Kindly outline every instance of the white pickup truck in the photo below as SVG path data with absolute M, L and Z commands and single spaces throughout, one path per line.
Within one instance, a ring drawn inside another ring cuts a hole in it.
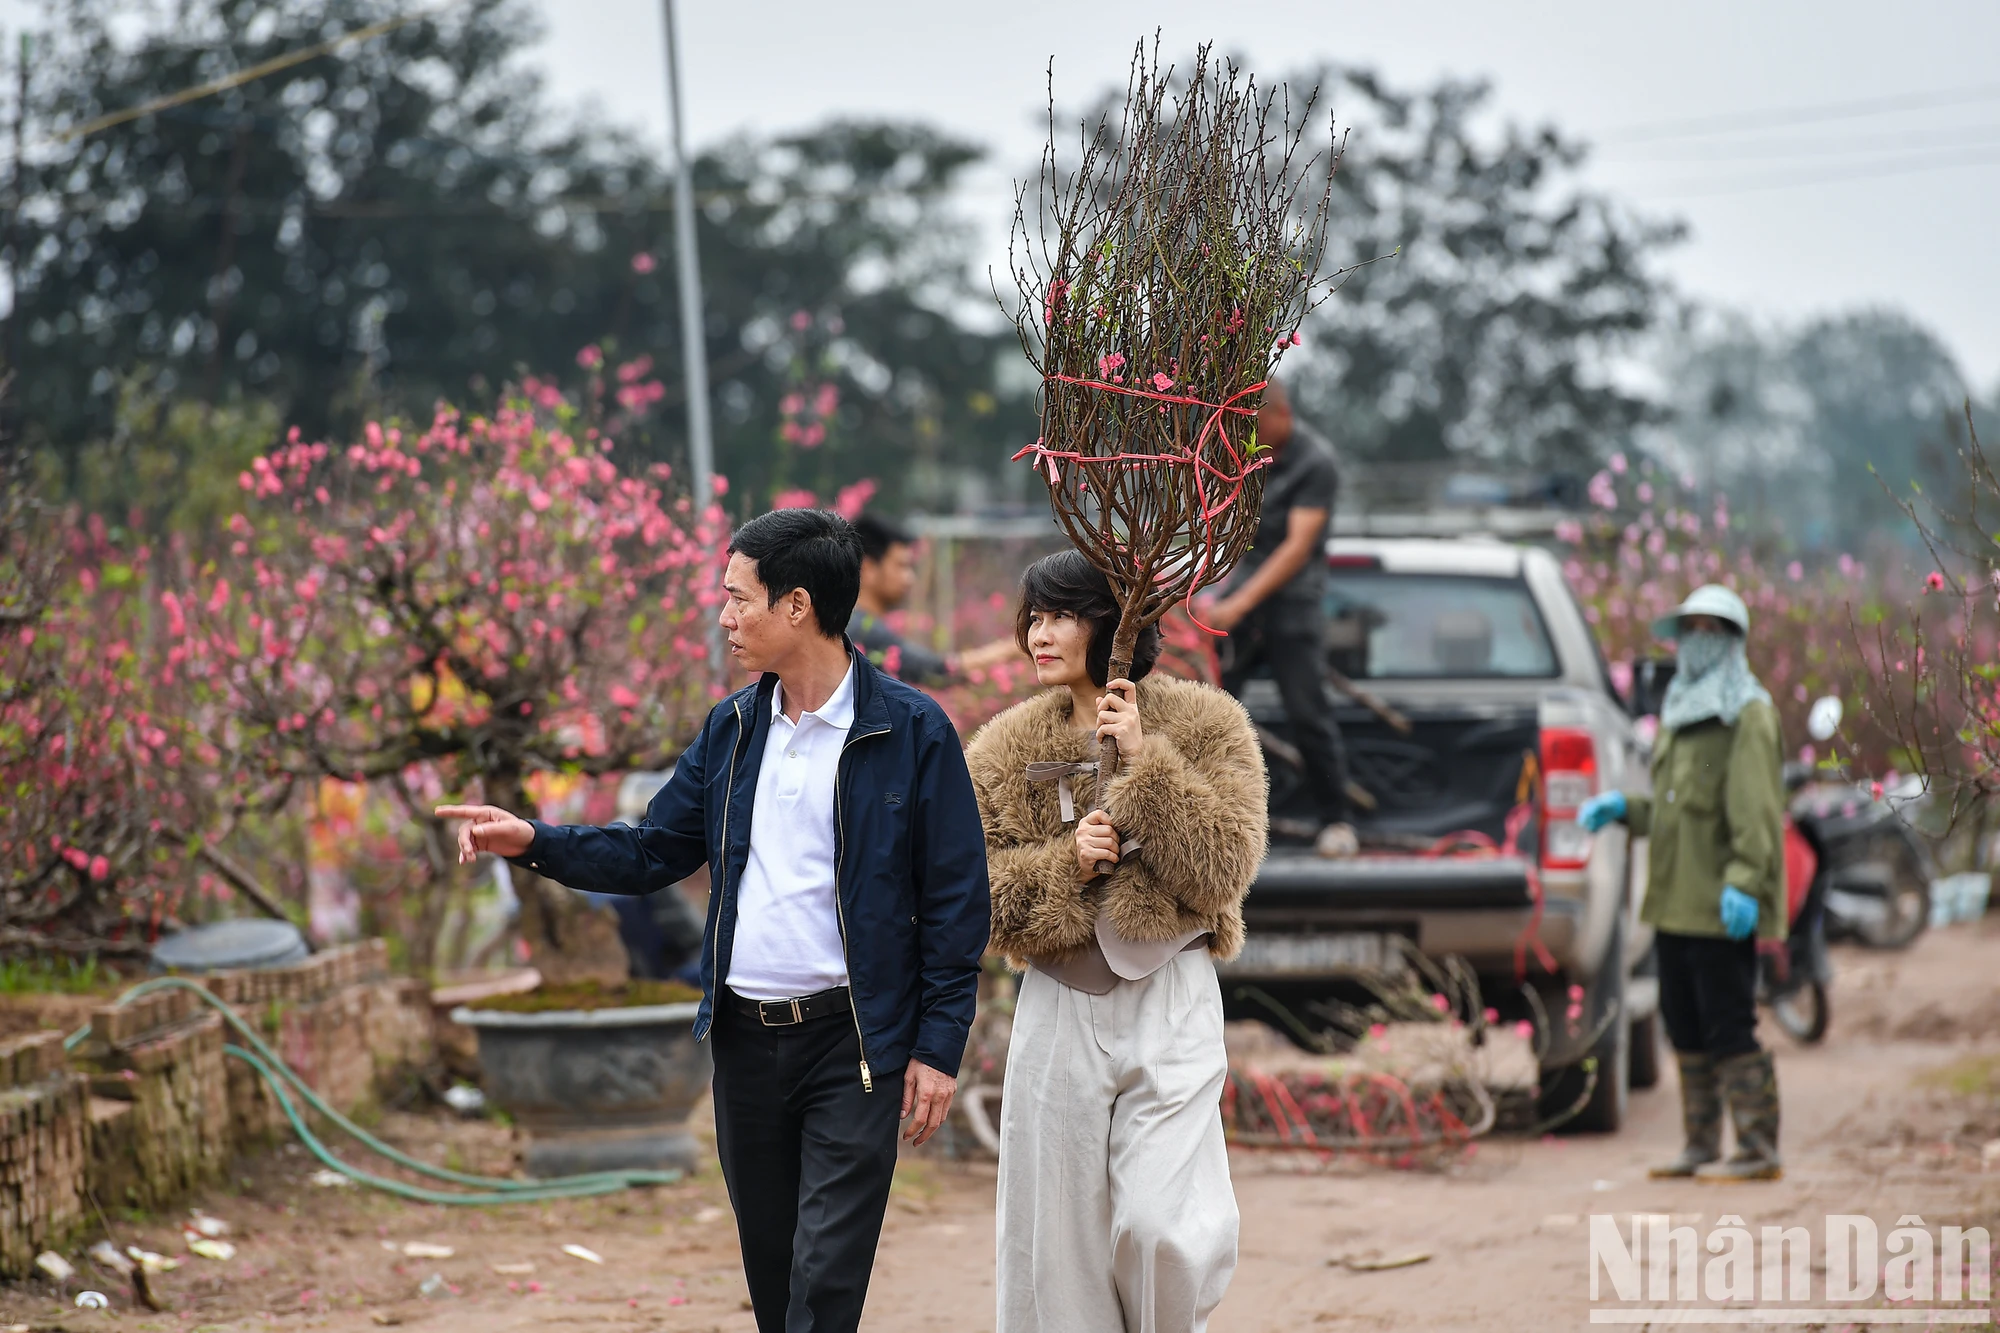
M 1257 991 L 1297 1010 L 1404 959 L 1400 937 L 1431 957 L 1460 956 L 1477 972 L 1486 1001 L 1510 1020 L 1540 1010 L 1555 1017 L 1542 1058 L 1544 1107 L 1571 1106 L 1586 1087 L 1579 1063 L 1595 1054 L 1598 1076 L 1572 1127 L 1600 1131 L 1620 1128 L 1631 1088 L 1657 1079 L 1656 982 L 1650 974 L 1651 931 L 1636 919 L 1644 884 L 1643 847 L 1616 825 L 1592 837 L 1576 824 L 1577 807 L 1599 790 L 1644 788 L 1647 754 L 1597 643 L 1552 554 L 1537 548 L 1483 540 L 1337 539 L 1329 543 L 1327 666 L 1388 709 L 1335 694 L 1353 781 L 1374 804 L 1356 811 L 1363 855 L 1327 861 L 1281 830 L 1311 831 L 1310 811 L 1275 685 L 1252 678 L 1243 699 L 1269 738 L 1274 844 L 1246 900 L 1246 950 L 1224 970 L 1223 992 L 1232 1017 L 1271 1017 Z M 1449 834 L 1477 833 L 1505 849 L 1510 815 L 1518 830 L 1512 849 L 1469 856 L 1426 855 L 1425 844 Z M 1574 984 L 1585 991 L 1577 1037 L 1564 1020 Z M 1391 725 L 1383 713 L 1400 713 L 1408 729 Z M 1540 781 L 1522 780 L 1531 758 Z

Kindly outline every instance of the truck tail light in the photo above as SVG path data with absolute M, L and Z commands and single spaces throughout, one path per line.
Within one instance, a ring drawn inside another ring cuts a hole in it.
M 1576 820 L 1581 806 L 1599 790 L 1594 739 L 1589 731 L 1572 728 L 1544 728 L 1540 735 L 1540 750 L 1543 773 L 1541 863 L 1546 870 L 1576 870 L 1586 866 L 1592 838 Z

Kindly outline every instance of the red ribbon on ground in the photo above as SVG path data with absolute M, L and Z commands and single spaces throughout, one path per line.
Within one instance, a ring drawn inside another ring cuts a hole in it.
M 1212 562 L 1215 547 L 1213 519 L 1237 502 L 1249 475 L 1270 463 L 1268 458 L 1246 459 L 1230 438 L 1226 426 L 1227 415 L 1255 416 L 1258 409 L 1240 406 L 1238 401 L 1269 386 L 1264 380 L 1236 392 L 1219 404 L 1189 395 L 1169 393 L 1101 380 L 1051 374 L 1045 380 L 1168 404 L 1209 409 L 1208 415 L 1192 447 L 1172 453 L 1121 453 L 1098 455 L 1051 449 L 1041 439 L 1017 452 L 1010 461 L 1034 455 L 1037 467 L 1059 460 L 1083 465 L 1133 466 L 1151 464 L 1192 467 L 1203 526 L 1203 540 L 1185 607 L 1190 620 L 1200 631 L 1219 638 L 1226 634 L 1203 623 L 1193 611 L 1192 596 Z M 1205 456 L 1212 435 L 1227 454 L 1226 469 Z M 1208 487 L 1211 476 L 1222 491 L 1211 503 Z

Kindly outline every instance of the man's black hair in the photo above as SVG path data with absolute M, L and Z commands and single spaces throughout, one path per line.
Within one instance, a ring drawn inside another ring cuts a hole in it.
M 810 598 L 816 620 L 822 633 L 831 639 L 844 631 L 859 593 L 862 544 L 852 525 L 833 512 L 810 509 L 781 509 L 754 518 L 736 531 L 727 550 L 755 562 L 758 579 L 765 585 L 771 607 L 795 589 L 804 589 Z
M 1022 599 L 1016 622 L 1016 641 L 1028 654 L 1031 617 L 1036 612 L 1064 611 L 1074 615 L 1088 627 L 1090 637 L 1085 666 L 1090 680 L 1100 688 L 1108 683 L 1111 647 L 1120 611 L 1107 577 L 1073 548 L 1047 556 L 1031 564 L 1022 576 Z M 1128 678 L 1135 682 L 1148 675 L 1161 653 L 1161 640 L 1157 625 L 1148 627 L 1138 635 Z
M 853 529 L 859 538 L 864 559 L 880 561 L 893 545 L 915 545 L 915 538 L 908 530 L 893 521 L 865 511 L 852 522 Z

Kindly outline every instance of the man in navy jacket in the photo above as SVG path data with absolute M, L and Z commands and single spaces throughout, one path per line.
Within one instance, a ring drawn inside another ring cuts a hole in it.
M 637 827 L 553 827 L 488 806 L 441 806 L 440 816 L 461 819 L 460 859 L 491 851 L 576 889 L 633 895 L 655 891 L 711 865 L 696 1038 L 713 1037 L 718 1152 L 732 1199 L 759 1333 L 857 1329 L 892 1178 L 898 1121 L 911 1118 L 905 1137 L 921 1144 L 949 1114 L 991 920 L 983 834 L 959 739 L 939 704 L 877 671 L 843 633 L 859 588 L 861 544 L 846 521 L 825 511 L 781 510 L 746 523 L 731 542 L 721 619 L 734 661 L 762 678 L 718 704 Z

